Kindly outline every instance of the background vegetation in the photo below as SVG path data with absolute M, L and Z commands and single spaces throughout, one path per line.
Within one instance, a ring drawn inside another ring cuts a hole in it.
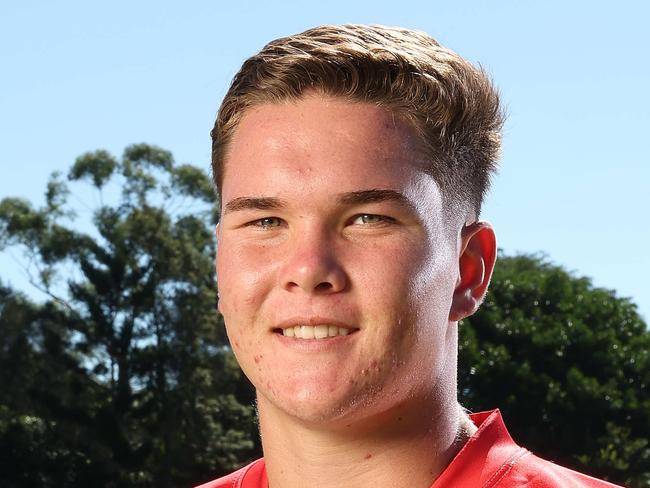
M 30 282 L 49 297 L 39 304 L 0 281 L 0 487 L 191 486 L 224 473 L 260 455 L 252 390 L 234 362 L 216 309 L 213 228 L 218 215 L 209 178 L 195 166 L 176 164 L 168 151 L 142 144 L 128 147 L 120 160 L 101 150 L 78 157 L 65 178 L 54 174 L 46 190 L 45 205 L 39 208 L 17 197 L 0 200 L 0 250 L 20 251 Z M 500 407 L 515 439 L 543 457 L 628 486 L 650 486 L 650 334 L 633 304 L 535 256 L 501 256 L 488 299 L 478 314 L 460 325 L 461 353 L 459 392 L 462 402 L 473 411 Z M 99 203 L 88 220 L 74 213 L 68 197 L 90 187 Z

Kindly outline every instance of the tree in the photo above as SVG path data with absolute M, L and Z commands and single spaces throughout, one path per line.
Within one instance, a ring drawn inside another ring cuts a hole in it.
M 74 487 L 79 486 L 188 486 L 223 473 L 260 454 L 254 419 L 253 393 L 231 354 L 215 305 L 214 242 L 212 229 L 218 215 L 209 178 L 193 165 L 176 165 L 168 151 L 142 144 L 128 147 L 119 161 L 104 150 L 83 155 L 72 165 L 67 182 L 55 174 L 47 186 L 45 206 L 38 208 L 19 198 L 0 200 L 0 250 L 12 247 L 24 250 L 26 273 L 48 299 L 38 304 L 0 282 L 0 486 Z M 633 304 L 535 256 L 500 256 L 488 298 L 479 313 L 460 324 L 459 394 L 464 405 L 475 411 L 500 406 L 515 439 L 546 458 L 628 486 L 650 485 L 650 335 Z M 68 185 L 91 187 L 100 203 L 87 223 L 72 211 Z
M 530 256 L 502 257 L 498 262 L 489 294 L 480 311 L 460 325 L 459 394 L 465 406 L 476 411 L 499 406 L 515 440 L 542 456 L 584 472 L 629 486 L 650 486 L 650 333 L 629 299 L 618 298 L 612 291 L 595 288 L 587 278 L 578 278 L 539 257 Z
M 229 470 L 256 453 L 252 394 L 232 357 L 216 307 L 213 228 L 218 214 L 210 180 L 198 167 L 175 164 L 170 153 L 152 145 L 129 145 L 119 161 L 104 150 L 83 154 L 73 165 L 67 178 L 76 184 L 88 182 L 102 203 L 92 213 L 91 223 L 81 223 L 68 202 L 70 191 L 60 175 L 54 175 L 47 186 L 45 207 L 36 210 L 28 201 L 10 197 L 0 201 L 0 250 L 12 246 L 22 248 L 31 282 L 50 297 L 44 304 L 36 304 L 4 287 L 1 292 L 3 374 L 12 388 L 0 396 L 0 445 L 7 469 L 0 476 L 2 486 L 23 486 L 27 478 L 41 486 L 170 486 L 187 485 Z M 113 206 L 102 202 L 110 195 L 117 197 Z

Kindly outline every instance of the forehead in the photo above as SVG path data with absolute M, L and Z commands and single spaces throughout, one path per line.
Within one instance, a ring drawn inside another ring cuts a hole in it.
M 260 105 L 250 109 L 246 112 L 235 130 L 224 159 L 223 194 L 224 199 L 234 179 L 239 186 L 243 176 L 251 183 L 260 183 L 260 179 L 295 177 L 296 173 L 302 175 L 305 183 L 315 183 L 314 178 L 320 174 L 321 182 L 329 175 L 336 171 L 339 182 L 347 175 L 350 179 L 374 177 L 376 183 L 390 184 L 389 180 L 397 178 L 402 179 L 408 173 L 422 173 L 424 165 L 416 133 L 408 123 L 387 109 L 370 104 L 352 102 L 341 99 L 317 95 L 310 95 L 295 101 Z
M 357 143 L 371 138 L 376 143 L 375 137 L 382 136 L 377 150 L 393 148 L 396 144 L 417 147 L 417 138 L 413 129 L 401 117 L 388 109 L 374 104 L 351 101 L 342 98 L 315 94 L 310 94 L 297 99 L 276 103 L 266 103 L 252 107 L 244 113 L 234 135 L 231 145 L 236 148 L 238 142 L 245 142 L 252 137 L 256 138 L 260 132 L 267 134 L 274 133 L 277 139 L 282 140 L 317 129 L 321 135 L 322 142 L 326 142 L 333 137 L 352 140 Z

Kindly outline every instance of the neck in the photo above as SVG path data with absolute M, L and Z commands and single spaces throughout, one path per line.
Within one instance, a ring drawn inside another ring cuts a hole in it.
M 279 410 L 265 398 L 259 397 L 258 402 L 261 433 L 270 488 L 290 488 L 302 486 L 339 487 L 344 479 L 346 487 L 388 486 L 395 487 L 429 487 L 442 472 L 476 429 L 455 400 L 440 404 L 430 397 L 408 405 L 401 405 L 374 418 L 350 423 L 334 429 L 329 425 L 315 425 L 301 422 Z

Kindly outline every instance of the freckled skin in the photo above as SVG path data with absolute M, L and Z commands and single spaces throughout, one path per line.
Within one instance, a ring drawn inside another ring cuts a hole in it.
M 457 231 L 447 228 L 449 220 L 444 218 L 440 191 L 435 181 L 422 170 L 423 163 L 415 146 L 415 135 L 410 127 L 381 108 L 312 95 L 293 103 L 262 105 L 247 111 L 235 132 L 225 162 L 222 198 L 224 205 L 238 197 L 270 197 L 283 199 L 287 205 L 279 210 L 247 210 L 223 215 L 218 230 L 217 270 L 220 290 L 219 304 L 236 357 L 257 391 L 260 408 L 272 408 L 303 421 L 335 424 L 372 416 L 435 389 L 453 343 L 448 340 L 449 311 L 457 276 L 458 254 Z M 297 314 L 333 317 L 358 329 L 345 347 L 312 354 L 279 347 L 273 331 L 277 324 Z M 386 202 L 344 208 L 333 196 L 342 193 L 373 189 L 392 189 L 407 196 L 415 210 L 408 210 Z M 395 224 L 376 226 L 360 224 L 353 218 L 360 214 L 385 215 L 395 219 Z M 282 224 L 265 230 L 248 224 L 270 216 Z M 323 282 L 334 286 L 317 287 Z

